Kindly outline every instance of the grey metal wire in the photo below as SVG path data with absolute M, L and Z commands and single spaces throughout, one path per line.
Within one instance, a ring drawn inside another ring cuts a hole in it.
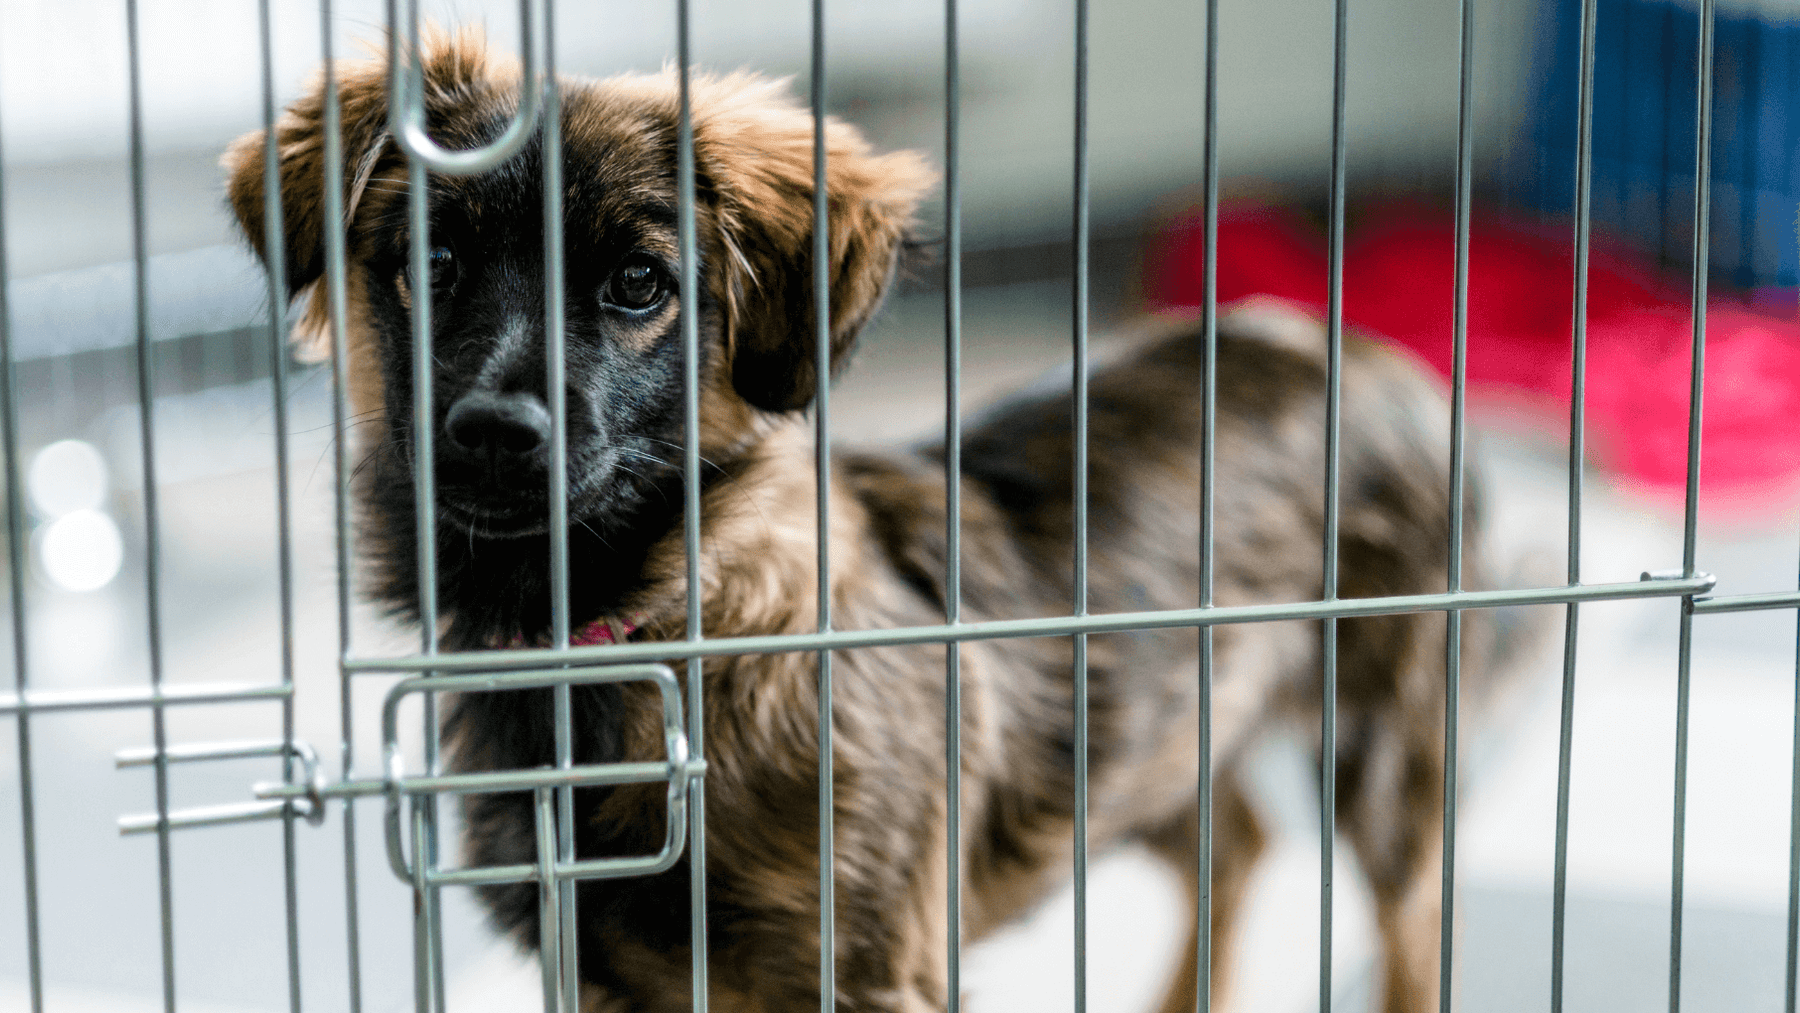
M 1076 616 L 966 622 L 957 626 L 926 626 L 838 630 L 832 632 L 714 638 L 698 642 L 630 643 L 600 647 L 575 647 L 553 657 L 543 650 L 500 650 L 429 657 L 419 655 L 353 658 L 348 665 L 359 673 L 482 671 L 512 669 L 544 661 L 586 664 L 811 651 L 1073 635 L 1294 620 L 1317 620 L 1437 611 L 1670 597 L 1704 593 L 1717 583 L 1713 575 L 1701 572 L 1692 577 L 1569 586 L 1324 600 L 1279 604 L 1107 613 Z M 0 694 L 0 713 L 9 713 L 19 703 Z
M 1584 0 L 1582 9 L 1573 248 L 1572 367 L 1568 454 L 1567 578 L 1572 585 L 1580 582 L 1585 422 L 1586 339 L 1589 252 L 1591 231 L 1592 143 L 1597 24 L 1597 0 Z M 1573 602 L 1566 606 L 1559 739 L 1558 778 L 1552 904 L 1551 1013 L 1562 1013 L 1566 946 L 1567 860 L 1572 774 L 1573 726 L 1579 639 L 1579 606 Z
M 700 590 L 700 464 L 698 260 L 696 215 L 695 156 L 691 94 L 692 63 L 689 0 L 677 0 L 677 35 L 679 74 L 679 111 L 677 145 L 677 205 L 680 266 L 681 334 L 683 349 L 684 433 L 683 448 L 684 523 L 683 532 L 686 573 L 686 643 L 697 644 L 703 639 Z M 689 824 L 690 933 L 693 1013 L 706 1013 L 709 1004 L 706 905 L 705 793 L 703 780 L 688 791 Z M 703 658 L 688 657 L 686 669 L 689 749 L 695 760 L 704 765 Z
M 27 542 L 19 450 L 17 385 L 8 298 L 10 273 L 7 261 L 4 172 L 0 168 L 0 448 L 3 446 L 10 602 L 15 694 L 23 700 L 29 681 L 29 642 L 26 624 L 25 546 Z M 16 743 L 20 793 L 21 847 L 28 978 L 32 1013 L 43 1013 L 42 956 L 30 715 L 20 710 L 16 718 Z M 4 149 L 0 146 L 0 167 L 4 166 Z
M 432 338 L 432 294 L 430 286 L 427 162 L 420 155 L 409 153 L 408 189 L 409 256 L 411 291 L 413 417 L 411 427 L 421 650 L 426 657 L 437 654 L 438 606 Z M 415 929 L 425 966 L 415 998 L 420 1013 L 443 1010 L 440 896 L 425 874 L 437 864 L 437 806 L 435 797 L 413 799 L 415 833 L 422 850 L 415 851 L 415 863 L 422 870 L 417 878 Z M 403 48 L 396 0 L 389 0 L 390 130 L 400 135 L 410 118 L 405 103 L 409 96 L 423 98 L 418 0 L 409 0 Z M 435 774 L 441 766 L 439 730 L 435 697 L 428 694 L 422 703 L 426 767 Z M 531 52 L 529 19 L 521 25 L 523 51 Z M 402 61 L 402 52 L 411 53 L 411 60 Z
M 1800 997 L 1800 612 L 1796 612 L 1795 704 L 1792 770 L 1790 780 L 1790 824 L 1786 953 L 1785 1013 L 1795 1013 Z
M 323 60 L 323 109 L 324 296 L 327 301 L 332 367 L 332 418 L 334 445 L 334 526 L 339 645 L 340 766 L 346 779 L 354 769 L 354 734 L 353 679 L 342 663 L 352 655 L 350 454 L 346 405 L 349 379 L 347 280 L 341 107 L 334 65 L 332 0 L 321 0 L 321 40 Z M 342 806 L 348 1000 L 350 1013 L 361 1013 L 361 948 L 354 801 L 346 799 Z
M 962 588 L 961 570 L 962 366 L 962 222 L 960 165 L 961 111 L 959 28 L 956 0 L 945 0 L 945 500 L 946 517 L 945 624 L 955 626 L 961 622 Z M 957 644 L 945 645 L 946 894 L 946 1013 L 961 1013 L 962 896 L 962 718 L 961 653 Z
M 1073 488 L 1073 616 L 1088 615 L 1088 452 L 1089 413 L 1088 370 L 1089 263 L 1091 223 L 1088 90 L 1089 78 L 1089 13 L 1087 0 L 1076 0 L 1074 33 L 1073 218 L 1073 297 L 1072 302 L 1073 374 L 1072 378 Z M 1074 809 L 1073 841 L 1074 939 L 1074 1010 L 1085 1013 L 1088 996 L 1088 828 L 1089 782 L 1088 644 L 1085 633 L 1073 635 Z
M 810 85 L 813 122 L 813 201 L 814 223 L 811 259 L 815 324 L 815 458 L 817 529 L 817 625 L 821 635 L 832 630 L 832 589 L 829 546 L 831 468 L 830 439 L 831 328 L 830 321 L 830 235 L 826 137 L 825 28 L 823 0 L 812 3 Z M 820 1013 L 834 1013 L 836 1006 L 834 776 L 832 653 L 822 649 L 818 656 L 818 762 L 820 933 Z
M 280 667 L 282 684 L 293 685 L 294 657 L 292 574 L 292 516 L 288 483 L 287 338 L 285 239 L 276 120 L 277 102 L 275 92 L 269 0 L 260 0 L 258 7 L 259 35 L 262 68 L 264 249 L 268 292 L 272 408 L 274 423 L 274 475 L 277 510 L 277 574 L 280 633 Z M 302 1009 L 297 854 L 293 806 L 282 812 L 283 876 L 288 975 L 289 1007 L 295 1013 Z M 282 699 L 283 769 L 284 781 L 293 779 L 294 700 L 291 694 Z
M 539 891 L 539 937 L 538 944 L 544 1001 L 544 1013 L 556 1013 L 560 1002 L 563 958 L 559 938 L 562 934 L 562 915 L 560 910 L 564 884 L 554 874 L 557 858 L 557 805 L 552 790 L 538 787 L 534 794 L 535 835 L 537 856 L 537 883 Z
M 431 864 L 426 861 L 429 850 L 428 807 L 416 803 L 409 812 L 415 858 L 412 883 L 416 905 L 414 918 L 413 957 L 415 1008 L 419 1013 L 429 1011 L 437 980 L 436 955 L 432 947 L 424 907 L 435 892 L 430 882 Z
M 1474 88 L 1473 79 L 1475 10 L 1473 0 L 1460 0 L 1458 139 L 1456 169 L 1454 262 L 1452 400 L 1450 451 L 1449 536 L 1446 588 L 1451 594 L 1461 590 L 1463 581 L 1466 462 L 1466 428 L 1468 272 L 1473 175 Z M 1453 998 L 1453 959 L 1455 920 L 1456 843 L 1459 761 L 1459 726 L 1462 613 L 1452 609 L 1446 615 L 1444 767 L 1442 826 L 1442 875 L 1439 954 L 1439 1008 L 1442 1013 L 1451 1013 Z
M 1205 610 L 1215 603 L 1215 518 L 1217 390 L 1217 327 L 1218 323 L 1217 254 L 1219 189 L 1218 124 L 1218 0 L 1207 0 L 1204 61 L 1204 102 L 1202 302 L 1202 444 L 1200 466 L 1199 568 L 1199 606 Z M 1214 628 L 1207 624 L 1198 628 L 1199 735 L 1198 752 L 1198 852 L 1196 922 L 1196 1013 L 1210 1013 L 1213 999 L 1211 984 L 1213 955 L 1212 902 L 1214 769 L 1212 764 Z
M 152 695 L 152 729 L 157 758 L 154 770 L 156 812 L 158 817 L 157 850 L 162 984 L 164 1013 L 176 1013 L 175 951 L 168 778 L 166 721 L 160 692 L 164 676 L 162 662 L 160 524 L 155 464 L 153 359 L 149 324 L 147 226 L 140 39 L 136 0 L 126 0 L 129 99 L 129 144 L 137 378 L 139 400 L 143 506 L 146 535 L 145 572 L 149 678 Z
M 1692 342 L 1682 572 L 1687 576 L 1695 574 L 1698 518 L 1707 290 L 1710 241 L 1710 162 L 1712 123 L 1714 0 L 1702 0 L 1697 48 L 1695 127 L 1696 131 L 1692 290 Z M 1669 997 L 1670 1013 L 1680 1011 L 1685 874 L 1685 845 L 1692 648 L 1693 598 L 1683 598 L 1679 622 L 1672 846 Z
M 1345 223 L 1348 0 L 1335 0 L 1328 270 L 1327 349 L 1322 600 L 1330 602 L 1338 598 L 1340 506 L 1339 490 L 1342 380 L 1343 254 Z M 1321 634 L 1322 689 L 1320 736 L 1320 836 L 1321 848 L 1319 966 L 1319 1013 L 1330 1013 L 1332 993 L 1333 905 L 1337 696 L 1337 620 L 1326 618 Z
M 412 13 L 406 62 L 400 61 L 393 45 L 394 22 L 390 12 L 390 68 L 397 68 L 390 78 L 389 104 L 392 136 L 413 161 L 431 171 L 452 175 L 473 175 L 493 169 L 514 156 L 531 137 L 542 109 L 544 89 L 540 85 L 536 51 L 532 44 L 530 27 L 534 21 L 534 0 L 520 0 L 522 85 L 518 110 L 501 135 L 487 145 L 474 149 L 450 150 L 442 148 L 427 133 L 422 99 L 414 83 L 417 74 L 397 72 L 400 67 L 415 72 L 420 57 L 417 0 L 408 0 Z M 537 0 L 547 5 L 550 0 Z
M 1787 609 L 1800 607 L 1800 592 L 1776 592 L 1695 598 L 1692 610 L 1697 614 Z
M 74 690 L 28 690 L 21 694 L 0 694 L 0 714 L 38 713 L 159 707 L 181 705 L 280 699 L 292 694 L 292 687 L 281 684 L 200 683 L 168 686 L 109 687 Z
M 565 269 L 560 91 L 555 76 L 553 1 L 542 0 L 544 94 L 541 114 L 545 287 L 546 393 L 551 424 L 548 500 L 549 504 L 552 648 L 566 651 L 570 640 L 567 416 L 564 299 Z M 561 948 L 562 1006 L 570 1012 L 579 1009 L 577 941 L 578 903 L 575 882 L 559 882 L 557 938 Z M 563 770 L 573 767 L 573 721 L 571 687 L 562 682 L 553 689 L 553 718 L 556 765 Z M 557 789 L 557 851 L 563 863 L 575 861 L 575 812 L 572 786 Z M 538 90 L 528 77 L 521 87 Z M 523 43 L 530 45 L 529 32 Z

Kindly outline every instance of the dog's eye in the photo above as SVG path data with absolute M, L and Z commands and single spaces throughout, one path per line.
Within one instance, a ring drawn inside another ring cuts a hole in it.
M 447 246 L 435 246 L 428 253 L 428 261 L 431 285 L 434 291 L 442 292 L 451 288 L 457 279 L 457 266 L 453 251 Z
M 658 303 L 665 293 L 663 274 L 659 267 L 647 259 L 638 257 L 627 260 L 613 275 L 602 292 L 603 302 L 629 310 L 644 310 Z
M 460 269 L 452 249 L 446 246 L 435 246 L 428 251 L 427 262 L 431 289 L 436 295 L 443 296 L 453 291 L 460 276 Z M 416 288 L 410 256 L 399 280 L 409 289 Z

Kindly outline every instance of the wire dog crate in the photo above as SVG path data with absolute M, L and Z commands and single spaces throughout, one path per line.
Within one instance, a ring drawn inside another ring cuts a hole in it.
M 833 436 L 831 391 L 821 384 L 816 408 L 818 572 L 821 576 L 816 632 L 766 637 L 707 638 L 694 588 L 699 586 L 700 462 L 696 441 L 683 455 L 688 640 L 682 642 L 571 646 L 567 542 L 552 538 L 552 647 L 440 654 L 437 629 L 430 299 L 412 307 L 421 625 L 417 651 L 395 656 L 353 650 L 343 189 L 332 50 L 332 2 L 321 0 L 326 73 L 326 297 L 331 321 L 340 738 L 333 750 L 315 749 L 295 733 L 294 523 L 289 484 L 290 370 L 274 125 L 277 113 L 269 1 L 261 0 L 263 123 L 267 132 L 268 327 L 251 337 L 271 381 L 281 623 L 278 677 L 208 684 L 165 680 L 157 476 L 156 341 L 150 283 L 137 3 L 128 0 L 136 401 L 140 428 L 149 674 L 144 684 L 109 688 L 51 689 L 33 685 L 27 614 L 30 541 L 20 422 L 22 364 L 12 340 L 9 287 L 0 284 L 0 394 L 2 394 L 15 688 L 0 698 L 16 729 L 25 930 L 32 1013 L 47 1010 L 39 862 L 47 842 L 35 810 L 32 728 L 50 715 L 114 710 L 148 714 L 152 744 L 117 756 L 118 765 L 150 768 L 154 781 L 154 812 L 119 822 L 124 833 L 155 837 L 160 909 L 161 1004 L 178 1009 L 174 901 L 176 843 L 185 829 L 247 822 L 278 822 L 284 853 L 288 1006 L 302 1010 L 299 836 L 336 816 L 342 836 L 349 997 L 324 1004 L 361 1010 L 361 876 L 369 875 L 356 838 L 359 799 L 380 799 L 388 869 L 413 891 L 413 993 L 418 1011 L 444 1010 L 446 987 L 442 913 L 446 890 L 512 881 L 539 885 L 544 1009 L 580 1009 L 573 892 L 578 881 L 654 874 L 685 857 L 705 869 L 707 729 L 701 723 L 701 663 L 705 658 L 791 651 L 817 654 L 820 747 L 821 1010 L 833 1010 L 832 652 L 908 644 L 945 643 L 948 841 L 959 841 L 961 727 L 958 643 L 1028 637 L 1069 637 L 1075 645 L 1077 818 L 1073 843 L 1075 920 L 1071 960 L 1076 1010 L 1086 1011 L 1089 889 L 1087 802 L 1086 637 L 1129 630 L 1198 628 L 1203 657 L 1195 676 L 1210 707 L 1212 630 L 1222 624 L 1316 619 L 1325 628 L 1318 1009 L 1333 1007 L 1334 791 L 1337 704 L 1333 624 L 1342 617 L 1440 611 L 1448 617 L 1440 1007 L 1448 1013 L 1456 942 L 1458 665 L 1463 610 L 1540 604 L 1565 608 L 1550 1008 L 1563 1009 L 1568 830 L 1579 618 L 1582 605 L 1650 597 L 1680 601 L 1668 987 L 1671 1009 L 1680 1006 L 1691 660 L 1696 616 L 1800 607 L 1800 592 L 1709 597 L 1715 582 L 1699 565 L 1701 400 L 1706 341 L 1713 0 L 1704 0 L 1697 47 L 1691 361 L 1686 484 L 1680 569 L 1646 571 L 1638 581 L 1584 582 L 1580 557 L 1586 454 L 1584 404 L 1596 0 L 1582 6 L 1575 166 L 1573 408 L 1568 423 L 1566 582 L 1555 586 L 1465 591 L 1462 586 L 1469 232 L 1474 187 L 1475 17 L 1472 0 L 1460 0 L 1450 574 L 1447 593 L 1338 600 L 1339 351 L 1348 180 L 1346 45 L 1355 5 L 1334 0 L 1329 303 L 1329 399 L 1322 601 L 1256 606 L 1216 606 L 1212 600 L 1212 514 L 1202 512 L 1201 595 L 1190 609 L 1090 615 L 1086 606 L 1086 439 L 1077 439 L 1073 614 L 1057 618 L 962 622 L 960 592 L 960 434 L 962 428 L 962 85 L 957 0 L 944 13 L 945 289 L 943 325 L 949 588 L 941 625 L 897 629 L 835 629 L 827 585 Z M 425 131 L 416 78 L 417 5 L 387 0 L 393 136 L 410 159 L 411 265 L 425 273 L 429 248 L 426 173 L 479 174 L 505 161 L 539 132 L 552 153 L 560 143 L 552 0 L 520 0 L 521 106 L 504 135 L 478 151 L 440 149 Z M 440 768 L 436 699 L 442 693 L 552 688 L 556 707 L 555 769 L 450 774 Z M 655 685 L 662 701 L 666 757 L 660 762 L 576 765 L 571 724 L 571 687 L 634 679 Z M 1074 2 L 1072 357 L 1076 433 L 1086 433 L 1092 228 L 1089 121 L 1089 4 Z M 438 803 L 446 795 L 500 791 L 533 792 L 539 853 L 535 864 L 463 868 L 445 863 Z M 591 784 L 666 783 L 669 831 L 660 851 L 632 859 L 579 860 L 574 853 L 573 789 Z M 201 807 L 176 805 L 178 767 L 190 762 L 264 757 L 280 762 L 281 781 L 256 785 L 254 799 Z M 279 739 L 209 743 L 178 742 L 166 715 L 180 708 L 251 704 L 280 709 Z M 691 59 L 687 0 L 674 6 L 682 91 L 679 149 L 681 291 L 695 291 L 694 134 L 686 105 Z M 1206 32 L 1197 54 L 1207 84 L 1199 119 L 1204 134 L 1203 209 L 1207 229 L 1217 228 L 1219 0 L 1207 0 Z M 546 299 L 552 422 L 551 531 L 567 531 L 562 300 Z M 397 677 L 381 707 L 379 756 L 357 755 L 355 685 L 373 677 Z M 544 158 L 545 257 L 551 294 L 561 292 L 561 160 Z M 1208 243 L 1203 318 L 1209 349 L 1201 504 L 1211 504 L 1214 479 L 1210 350 L 1216 338 L 1213 243 Z M 812 247 L 819 375 L 830 375 L 828 231 L 817 229 Z M 961 875 L 955 851 L 949 857 L 947 1008 L 961 1007 Z M 696 1013 L 707 1009 L 706 877 L 692 876 L 693 979 Z M 812 0 L 810 100 L 816 124 L 827 113 L 826 4 Z M 1790 864 L 1786 1008 L 1794 1010 L 1800 933 L 1800 857 Z M 686 431 L 699 430 L 698 321 L 684 316 Z M 1210 881 L 1209 712 L 1202 718 L 1200 882 Z M 401 709 L 421 697 L 423 769 L 409 768 Z M 824 222 L 827 204 L 823 131 L 814 131 L 815 220 Z M 1200 918 L 1201 981 L 1210 967 L 1210 920 Z M 1793 854 L 1800 856 L 1800 794 L 1795 794 Z

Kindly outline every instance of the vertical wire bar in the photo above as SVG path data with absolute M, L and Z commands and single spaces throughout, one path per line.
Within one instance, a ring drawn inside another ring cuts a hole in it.
M 1796 1013 L 1797 993 L 1800 982 L 1800 612 L 1796 612 L 1795 697 L 1793 755 L 1790 788 L 1790 835 L 1786 957 L 1785 1013 Z M 1797 576 L 1796 587 L 1800 589 L 1800 576 Z
M 1706 312 L 1710 241 L 1710 162 L 1712 123 L 1714 0 L 1703 0 L 1697 54 L 1695 186 L 1692 297 L 1692 349 L 1683 543 L 1683 575 L 1692 576 L 1696 571 L 1696 549 L 1699 493 Z M 1685 875 L 1685 844 L 1691 675 L 1693 596 L 1683 597 L 1679 629 L 1672 847 L 1669 1000 L 1671 1013 L 1679 1012 Z
M 538 942 L 544 1013 L 556 1013 L 560 1000 L 560 985 L 559 948 L 556 941 L 561 920 L 558 910 L 560 892 L 555 875 L 555 805 L 553 793 L 541 787 L 534 792 L 535 837 L 537 846 L 537 877 L 540 933 Z
M 557 940 L 562 934 L 562 915 L 560 911 L 563 891 L 555 873 L 558 843 L 552 841 L 557 835 L 557 803 L 551 790 L 540 788 L 535 791 L 535 834 L 537 845 L 537 870 L 539 893 L 539 948 L 545 1013 L 557 1013 L 563 989 L 562 981 L 572 975 L 564 973 L 561 948 Z
M 325 286 L 333 364 L 332 401 L 334 439 L 335 537 L 339 647 L 340 765 L 346 780 L 354 769 L 353 708 L 353 681 L 346 663 L 352 655 L 350 453 L 345 399 L 349 388 L 346 251 L 341 110 L 334 64 L 332 0 L 321 0 L 321 33 L 324 70 L 324 142 Z M 355 800 L 346 798 L 342 807 L 346 918 L 346 950 L 350 1013 L 361 1013 L 361 953 L 356 851 Z
M 1473 102 L 1474 0 L 1460 0 L 1458 136 L 1454 257 L 1452 408 L 1450 454 L 1449 536 L 1446 590 L 1452 593 L 1462 590 L 1464 549 L 1468 271 L 1473 163 Z M 1442 828 L 1442 873 L 1439 969 L 1439 1013 L 1450 1013 L 1452 1006 L 1456 838 L 1459 761 L 1460 666 L 1462 641 L 1462 612 L 1453 609 L 1446 614 L 1444 769 Z
M 945 620 L 948 625 L 960 624 L 961 611 L 961 417 L 962 317 L 961 294 L 962 220 L 960 166 L 960 59 L 957 0 L 945 0 L 945 204 L 946 259 L 945 268 L 945 469 L 946 541 Z M 947 644 L 945 685 L 946 787 L 946 1013 L 961 1013 L 962 878 L 961 823 L 962 793 L 962 706 L 959 644 Z
M 830 324 L 829 223 L 825 98 L 825 29 L 823 0 L 812 3 L 811 100 L 813 118 L 814 222 L 812 253 L 813 298 L 815 322 L 816 430 L 815 438 L 818 629 L 827 633 L 832 623 L 829 544 L 831 328 Z M 832 657 L 829 651 L 820 651 L 818 659 L 820 916 L 820 1005 L 822 1013 L 833 1013 L 836 1005 L 834 845 L 834 797 Z
M 1787 784 L 1787 910 L 1787 1013 L 1795 1013 L 1796 987 L 1800 982 L 1800 612 L 1795 613 L 1795 744 L 1793 748 L 1793 773 Z M 1795 587 L 1800 589 L 1800 576 L 1796 576 Z
M 424 857 L 428 852 L 428 808 L 415 803 L 410 810 L 413 844 L 413 887 L 416 905 L 414 931 L 414 975 L 415 1009 L 420 1013 L 430 1010 L 435 980 L 433 952 L 423 909 L 432 895 L 428 881 L 429 866 Z
M 543 210 L 545 285 L 546 396 L 552 425 L 548 493 L 550 516 L 551 630 L 554 649 L 567 650 L 571 625 L 569 594 L 566 367 L 564 283 L 565 277 L 560 90 L 556 80 L 553 2 L 544 0 L 543 61 L 545 80 L 542 108 Z M 580 1007 L 577 947 L 577 892 L 574 880 L 557 881 L 561 973 L 564 1008 L 573 1012 Z M 553 688 L 553 713 L 556 765 L 564 770 L 573 766 L 572 690 L 566 682 Z M 557 790 L 557 850 L 563 862 L 575 861 L 573 787 L 563 786 Z M 532 46 L 529 5 L 522 5 L 522 48 Z
M 1073 416 L 1073 615 L 1084 616 L 1088 613 L 1088 384 L 1089 248 L 1091 219 L 1088 120 L 1088 0 L 1076 0 L 1074 33 L 1073 220 L 1073 285 L 1072 328 L 1074 361 L 1072 382 Z M 1085 1013 L 1087 1005 L 1089 727 L 1087 636 L 1075 633 L 1072 645 L 1075 758 L 1074 779 L 1074 1013 Z
M 1568 454 L 1567 581 L 1573 586 L 1581 581 L 1581 546 L 1585 429 L 1586 335 L 1591 210 L 1592 139 L 1597 23 L 1597 0 L 1584 0 L 1582 9 L 1573 248 L 1572 362 Z M 1557 802 L 1552 909 L 1551 1013 L 1561 1013 L 1563 1004 L 1566 940 L 1567 864 L 1572 770 L 1573 723 L 1579 638 L 1579 604 L 1566 605 L 1559 740 Z
M 17 386 L 11 337 L 8 295 L 9 273 L 5 244 L 4 152 L 0 148 L 0 441 L 3 445 L 9 582 L 15 673 L 15 693 L 24 700 L 28 682 L 28 641 L 26 627 L 25 548 L 28 544 L 19 457 Z M 29 712 L 22 707 L 16 717 L 16 738 L 19 775 L 26 949 L 32 1013 L 43 1013 L 43 996 L 34 794 Z
M 273 61 L 272 27 L 268 0 L 258 3 L 264 129 L 263 182 L 265 268 L 268 282 L 271 386 L 273 405 L 277 525 L 277 574 L 280 628 L 281 683 L 291 689 L 294 679 L 291 509 L 288 482 L 287 353 L 287 308 L 285 247 Z M 294 807 L 290 805 L 283 810 L 282 827 L 289 1003 L 293 1013 L 301 1011 L 301 973 L 299 939 L 297 848 Z M 282 699 L 283 778 L 291 783 L 294 771 L 294 705 L 291 691 Z
M 153 358 L 149 330 L 147 224 L 142 105 L 142 74 L 137 0 L 126 0 L 129 97 L 129 127 L 135 328 L 140 424 L 143 504 L 146 535 L 145 568 L 149 674 L 152 689 L 160 689 L 163 679 L 160 586 L 160 527 L 155 467 Z M 165 1013 L 175 1013 L 176 1006 L 168 769 L 165 707 L 159 698 L 152 706 L 155 794 L 158 820 L 157 833 L 162 985 Z
M 687 593 L 686 640 L 696 644 L 702 637 L 700 586 L 700 512 L 699 316 L 694 135 L 691 101 L 691 44 L 689 0 L 677 0 L 677 34 L 679 73 L 679 107 L 677 161 L 680 325 L 683 345 L 684 427 L 683 453 L 684 535 Z M 690 943 L 692 958 L 692 1013 L 706 1013 L 709 1004 L 706 905 L 705 798 L 703 779 L 688 790 L 689 824 L 688 861 L 690 885 Z M 704 761 L 703 661 L 699 658 L 689 658 L 686 670 L 689 749 L 695 761 Z
M 421 651 L 426 656 L 436 655 L 438 622 L 432 368 L 432 291 L 430 286 L 428 181 L 425 166 L 416 158 L 408 156 L 409 251 L 412 337 L 412 438 Z M 418 1009 L 443 1011 L 443 1002 L 439 892 L 423 872 L 437 866 L 436 796 L 424 796 L 413 799 L 418 849 L 414 851 L 416 912 L 415 933 L 419 937 L 414 958 L 422 963 L 416 976 Z M 423 94 L 423 64 L 420 40 L 418 0 L 409 0 L 406 37 L 412 58 L 408 93 L 417 101 Z M 426 768 L 434 774 L 440 771 L 440 745 L 435 694 L 426 693 L 422 701 Z M 399 26 L 393 24 L 397 0 L 389 0 L 390 73 L 398 73 Z
M 1199 606 L 1205 608 L 1214 605 L 1217 381 L 1217 336 L 1218 112 L 1218 0 L 1207 0 L 1204 64 L 1204 98 L 1202 314 L 1202 442 L 1200 470 Z M 1210 1013 L 1212 1006 L 1212 873 L 1213 831 L 1212 707 L 1214 627 L 1210 624 L 1199 627 L 1199 724 L 1198 829 L 1196 999 L 1197 1013 Z
M 1338 598 L 1340 503 L 1339 499 L 1343 274 L 1346 186 L 1346 90 L 1348 0 L 1336 0 L 1334 15 L 1332 138 L 1330 185 L 1327 339 L 1327 393 L 1325 434 L 1324 517 L 1322 579 L 1324 601 Z M 1321 839 L 1319 970 L 1319 1006 L 1321 1013 L 1330 1013 L 1332 993 L 1333 887 L 1337 697 L 1337 619 L 1323 620 L 1321 651 L 1322 685 L 1320 777 Z

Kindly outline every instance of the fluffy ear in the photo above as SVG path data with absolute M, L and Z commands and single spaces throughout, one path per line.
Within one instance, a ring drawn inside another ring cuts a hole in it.
M 812 116 L 787 96 L 785 83 L 742 74 L 695 82 L 696 164 L 717 193 L 717 223 L 723 255 L 722 273 L 733 384 L 740 397 L 768 411 L 795 411 L 808 406 L 818 391 L 813 284 L 814 183 Z M 919 202 L 937 180 L 921 154 L 906 151 L 877 156 L 856 128 L 830 119 L 826 126 L 831 361 L 835 370 L 884 295 Z
M 281 116 L 275 124 L 287 294 L 293 299 L 316 283 L 324 272 L 325 90 L 322 75 Z M 400 166 L 404 160 L 388 134 L 387 67 L 385 59 L 338 63 L 337 84 L 340 112 L 346 230 L 353 235 L 367 184 L 380 172 Z M 426 114 L 433 133 L 453 147 L 458 146 L 456 123 L 446 123 L 453 109 L 477 106 L 515 89 L 487 56 L 485 39 L 478 30 L 466 29 L 450 34 L 428 28 L 423 45 Z M 228 174 L 227 197 L 242 232 L 259 257 L 268 263 L 265 229 L 265 132 L 260 130 L 240 137 L 229 146 L 221 161 Z M 324 300 L 314 299 L 296 329 L 296 339 L 305 346 L 324 340 Z

